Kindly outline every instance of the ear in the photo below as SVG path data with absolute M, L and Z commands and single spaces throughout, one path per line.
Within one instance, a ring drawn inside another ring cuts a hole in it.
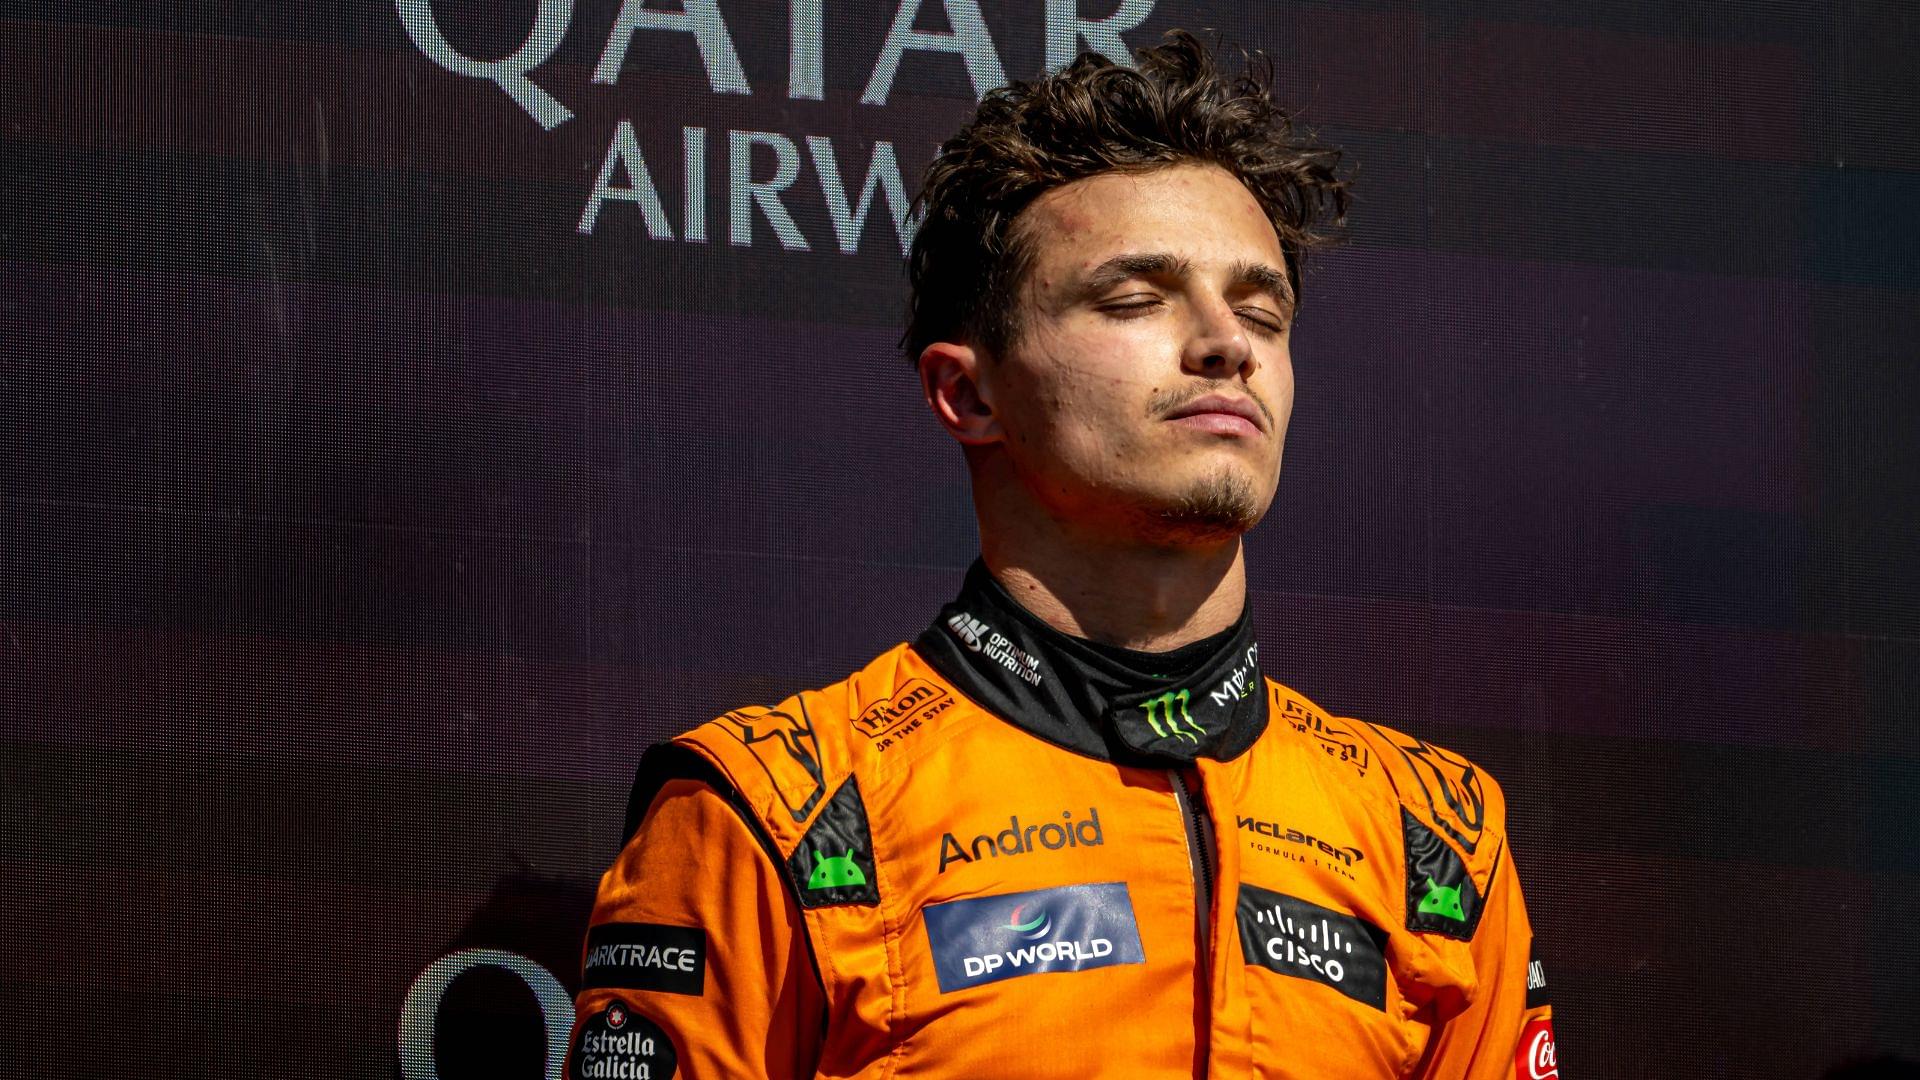
M 936 416 L 955 438 L 965 445 L 984 445 L 1002 441 L 1004 432 L 991 402 L 991 389 L 983 384 L 983 355 L 974 346 L 950 342 L 935 342 L 925 347 L 917 362 L 925 398 Z
M 823 852 L 816 850 L 815 853 L 816 866 L 824 864 L 825 857 Z

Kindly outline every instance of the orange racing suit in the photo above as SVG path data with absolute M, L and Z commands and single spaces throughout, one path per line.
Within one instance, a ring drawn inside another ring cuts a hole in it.
M 840 684 L 723 716 L 647 753 L 635 786 L 626 845 L 602 879 L 589 931 L 568 1061 L 568 1077 L 1267 1077 L 1309 1079 L 1557 1077 L 1550 1017 L 1495 782 L 1464 759 L 1412 736 L 1326 712 L 1259 671 L 1248 615 L 1208 658 L 1146 680 L 1025 613 L 977 562 L 961 595 L 917 641 L 892 648 Z

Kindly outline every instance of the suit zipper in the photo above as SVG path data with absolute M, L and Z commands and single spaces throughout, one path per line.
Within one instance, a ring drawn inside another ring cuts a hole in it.
M 1181 812 L 1190 856 L 1190 865 L 1195 886 L 1197 954 L 1203 992 L 1207 992 L 1211 982 L 1211 915 L 1214 871 L 1204 802 L 1197 791 L 1190 787 L 1184 772 L 1176 769 L 1169 772 L 1174 781 L 1174 793 Z

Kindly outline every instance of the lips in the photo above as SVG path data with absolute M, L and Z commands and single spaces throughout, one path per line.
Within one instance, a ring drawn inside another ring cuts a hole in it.
M 1183 420 L 1191 418 L 1220 417 L 1231 417 L 1243 420 L 1259 433 L 1266 430 L 1264 416 L 1254 402 L 1244 397 L 1219 394 L 1209 394 L 1187 403 L 1175 409 L 1166 416 L 1167 420 Z M 1220 426 L 1240 426 L 1227 421 Z

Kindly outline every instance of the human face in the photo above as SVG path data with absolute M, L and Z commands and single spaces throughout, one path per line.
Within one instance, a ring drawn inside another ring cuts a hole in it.
M 1058 519 L 1174 541 L 1219 539 L 1246 531 L 1263 516 L 1275 492 L 1293 393 L 1288 337 L 1293 308 L 1278 237 L 1253 195 L 1230 173 L 1212 165 L 1179 165 L 1141 173 L 1105 173 L 1049 190 L 1020 215 L 1013 228 L 1033 256 L 1020 296 L 1015 339 L 1000 357 L 979 366 L 980 393 L 995 415 L 1012 474 Z

